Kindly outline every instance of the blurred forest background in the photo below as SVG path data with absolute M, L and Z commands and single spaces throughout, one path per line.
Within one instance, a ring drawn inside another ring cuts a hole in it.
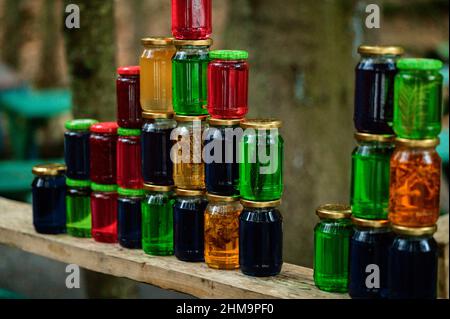
M 354 143 L 353 112 L 354 68 L 359 58 L 355 50 L 361 44 L 386 44 L 403 46 L 410 56 L 448 56 L 449 18 L 449 0 L 374 0 L 368 1 L 346 0 L 321 1 L 305 0 L 213 0 L 213 48 L 244 49 L 250 52 L 251 73 L 250 80 L 250 117 L 277 117 L 285 122 L 282 131 L 285 141 L 285 188 L 282 210 L 285 220 L 285 261 L 312 267 L 313 229 L 316 223 L 315 208 L 321 204 L 331 202 L 349 202 L 350 158 Z M 115 71 L 117 66 L 138 64 L 141 51 L 140 39 L 146 36 L 171 35 L 171 0 L 91 0 L 87 1 L 39 0 L 0 0 L 0 61 L 19 81 L 28 83 L 35 89 L 72 88 L 74 116 L 93 116 L 103 120 L 115 120 Z M 40 156 L 44 158 L 62 157 L 64 121 L 73 116 L 68 112 L 48 120 L 36 132 Z M 81 29 L 69 30 L 64 27 L 64 7 L 70 3 L 79 4 L 81 11 Z M 379 4 L 382 9 L 381 29 L 367 30 L 364 24 L 366 17 L 365 8 L 370 3 Z M 0 115 L 0 127 L 3 133 L 1 155 L 5 159 L 10 156 L 11 140 L 6 118 Z

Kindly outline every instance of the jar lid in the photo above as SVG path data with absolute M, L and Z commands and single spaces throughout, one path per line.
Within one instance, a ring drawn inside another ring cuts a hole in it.
M 248 59 L 249 55 L 247 51 L 241 50 L 212 50 L 214 51 L 210 51 L 209 55 L 211 59 L 230 60 L 243 60 Z
M 432 139 L 416 140 L 400 138 L 396 138 L 395 143 L 399 146 L 403 146 L 413 148 L 430 148 L 438 146 L 440 143 L 440 139 L 438 138 Z
M 56 163 L 53 163 L 49 164 L 43 164 L 35 165 L 32 169 L 32 173 L 33 175 L 42 176 L 55 176 L 62 175 L 64 174 L 66 170 L 66 166 L 63 164 Z
M 145 119 L 170 119 L 174 117 L 174 114 L 171 112 L 164 113 L 154 112 L 142 112 L 142 117 Z
M 392 229 L 396 234 L 410 236 L 420 236 L 433 235 L 437 230 L 437 226 L 435 225 L 427 227 L 407 227 L 395 225 L 391 225 Z
M 217 126 L 229 126 L 240 125 L 240 123 L 245 119 L 228 119 L 230 120 L 224 119 L 218 119 L 210 118 L 208 121 L 210 125 Z
M 91 126 L 90 131 L 94 133 L 113 134 L 117 134 L 118 126 L 116 122 L 103 122 L 101 123 L 95 124 Z
M 142 38 L 141 40 L 141 44 L 144 46 L 153 46 L 151 45 L 158 46 L 168 46 L 173 45 L 173 41 L 174 39 L 170 37 L 148 37 L 146 38 Z
M 66 185 L 70 187 L 75 187 L 86 188 L 91 186 L 91 181 L 89 180 L 78 180 L 67 178 L 66 179 Z
M 140 197 L 144 195 L 145 193 L 143 189 L 129 189 L 118 187 L 118 194 L 122 196 L 135 197 Z
M 388 227 L 390 223 L 389 220 L 374 220 L 362 219 L 354 217 L 351 218 L 353 224 L 357 226 L 365 227 L 370 228 L 381 228 Z
M 240 196 L 223 196 L 207 193 L 206 196 L 208 201 L 213 202 L 232 202 L 239 201 Z
M 210 38 L 202 40 L 187 40 L 175 39 L 173 40 L 173 44 L 176 46 L 210 46 L 213 44 L 213 40 Z
M 246 119 L 241 122 L 241 127 L 244 128 L 264 129 L 268 129 L 279 128 L 282 126 L 282 122 L 280 120 L 270 119 Z
M 141 130 L 139 129 L 132 129 L 119 127 L 118 130 L 118 135 L 121 136 L 140 136 L 141 134 Z
M 434 59 L 428 59 L 420 58 L 416 59 L 410 58 L 403 58 L 405 59 L 400 59 L 397 63 L 397 68 L 401 70 L 411 70 L 434 71 L 438 71 L 442 69 L 443 65 L 442 61 Z
M 93 191 L 102 192 L 116 192 L 117 190 L 117 185 L 113 184 L 114 185 L 100 184 L 96 183 L 92 183 L 91 186 L 91 187 Z
M 245 207 L 252 208 L 266 208 L 277 207 L 281 205 L 281 200 L 278 200 L 261 202 L 251 201 L 242 199 L 240 200 L 241 204 Z
M 65 122 L 65 127 L 67 130 L 74 131 L 89 131 L 92 125 L 93 125 L 99 122 L 98 121 L 93 119 L 73 119 L 75 120 L 70 120 Z
M 192 116 L 187 116 L 175 115 L 175 120 L 178 122 L 185 122 L 202 121 L 207 119 L 208 115 Z
M 379 46 L 361 45 L 358 49 L 358 53 L 362 55 L 402 55 L 404 54 L 404 50 L 402 47 L 398 46 Z
M 139 75 L 140 73 L 140 66 L 128 66 L 124 67 L 120 67 L 117 69 L 117 73 L 120 75 Z
M 174 186 L 163 186 L 146 183 L 145 185 L 144 183 L 144 188 L 146 191 L 157 192 L 168 192 L 173 190 Z
M 205 191 L 203 190 L 190 190 L 178 188 L 175 191 L 176 195 L 181 196 L 191 197 L 198 196 L 203 196 L 205 195 Z
M 395 135 L 372 134 L 366 133 L 356 132 L 354 135 L 356 140 L 360 141 L 364 141 L 371 142 L 371 141 L 376 142 L 387 142 L 385 143 L 391 142 L 391 143 L 395 141 Z
M 349 205 L 337 204 L 326 204 L 317 208 L 316 213 L 321 219 L 346 219 L 351 217 L 352 211 L 351 213 L 351 208 Z

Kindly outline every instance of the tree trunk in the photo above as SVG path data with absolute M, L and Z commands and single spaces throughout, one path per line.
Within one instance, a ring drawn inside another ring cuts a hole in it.
M 5 0 L 3 4 L 2 27 L 2 31 L 1 60 L 9 66 L 17 70 L 19 69 L 20 56 L 19 52 L 23 44 L 26 40 L 23 31 L 23 27 L 29 19 L 29 12 L 25 10 L 23 5 L 24 1 L 22 0 Z

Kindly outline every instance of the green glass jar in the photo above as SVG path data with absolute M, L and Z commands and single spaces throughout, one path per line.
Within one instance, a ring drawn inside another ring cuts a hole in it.
M 283 190 L 283 170 L 284 142 L 282 136 L 278 133 L 281 126 L 281 121 L 273 120 L 252 120 L 248 119 L 241 122 L 241 126 L 244 130 L 241 146 L 239 172 L 240 179 L 239 184 L 239 188 L 242 199 L 253 201 L 268 201 L 277 200 L 281 198 Z
M 414 139 L 427 139 L 437 137 L 441 131 L 443 84 L 443 77 L 440 71 L 443 66 L 442 62 L 438 60 L 426 59 L 400 59 L 397 64 L 399 72 L 395 79 L 394 110 L 394 120 L 393 127 L 396 134 L 399 138 Z
M 390 135 L 378 135 L 362 133 L 356 133 L 355 137 L 359 144 L 352 153 L 352 169 L 351 192 L 351 204 L 353 216 L 357 218 L 370 219 L 387 219 L 388 214 L 389 198 L 390 159 L 395 147 L 394 142 L 396 136 Z
M 207 73 L 209 61 L 209 47 L 213 44 L 210 38 L 205 40 L 173 40 L 177 50 L 172 60 L 172 70 L 173 92 L 172 96 L 174 112 L 178 115 L 186 115 L 190 116 L 199 115 L 207 115 Z
M 144 184 L 144 188 L 146 191 L 146 196 L 142 203 L 142 247 L 145 252 L 150 255 L 166 256 L 173 255 L 174 250 L 173 246 L 173 209 L 174 201 L 173 186 L 158 186 L 150 184 Z
M 68 234 L 75 237 L 90 238 L 91 236 L 91 215 L 90 198 L 91 192 L 90 185 L 90 181 L 81 180 L 77 180 L 66 178 L 67 191 L 66 196 L 66 228 Z
M 349 264 L 349 246 L 351 237 L 353 233 L 352 223 L 350 219 L 351 215 L 351 211 L 350 206 L 329 204 L 320 207 L 316 210 L 316 214 L 320 217 L 320 221 L 315 228 L 314 233 L 314 280 L 317 287 L 322 290 L 332 292 L 347 292 L 348 288 Z

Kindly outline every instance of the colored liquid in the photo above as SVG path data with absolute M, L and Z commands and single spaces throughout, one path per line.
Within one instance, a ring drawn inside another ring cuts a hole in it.
M 438 261 L 437 244 L 433 238 L 420 237 L 414 238 L 397 237 L 394 241 L 389 251 L 389 272 L 388 270 L 389 296 L 390 299 L 435 299 L 437 291 L 437 283 Z
M 243 60 L 239 61 L 233 61 L 215 60 L 209 63 L 208 70 L 208 112 L 213 118 L 228 119 L 234 119 L 243 118 L 248 112 L 248 82 L 249 70 L 247 62 Z
M 90 176 L 90 151 L 89 142 L 90 132 L 83 132 L 69 131 L 65 132 L 64 147 L 65 162 L 67 167 L 66 175 L 68 178 L 82 180 L 88 180 Z
M 322 221 L 315 227 L 314 248 L 314 280 L 317 287 L 322 290 L 332 292 L 347 292 L 348 288 L 349 264 L 349 251 L 350 241 L 353 231 L 350 220 L 329 220 Z
M 140 136 L 120 136 L 117 145 L 117 183 L 119 187 L 131 189 L 139 189 L 143 187 L 141 153 L 141 145 Z
M 142 124 L 142 114 L 140 102 L 140 79 L 139 75 L 133 76 L 129 75 L 125 76 L 123 75 L 118 77 L 116 82 L 117 100 L 117 123 L 120 127 L 127 128 L 141 129 Z
M 441 160 L 437 152 L 433 149 L 416 149 L 398 148 L 394 153 L 391 160 L 390 191 L 389 220 L 396 225 L 411 227 L 421 227 L 434 225 L 437 221 L 439 217 L 440 189 L 441 167 Z
M 59 176 L 55 177 L 50 176 L 46 177 L 37 177 L 33 180 L 32 187 L 32 198 L 33 220 L 34 229 L 39 233 L 48 234 L 55 234 L 64 233 L 66 230 L 66 205 L 65 201 L 66 191 L 65 180 L 64 176 Z
M 177 115 L 205 115 L 209 113 L 206 108 L 207 102 L 207 72 L 209 60 L 208 48 L 201 49 L 194 47 L 183 51 L 178 51 L 173 58 L 173 106 L 174 110 Z
M 241 271 L 246 275 L 255 276 L 273 276 L 279 274 L 281 270 L 283 262 L 282 253 L 283 240 L 282 221 L 282 217 L 279 211 L 273 208 L 265 208 L 261 209 L 244 209 L 240 216 L 239 233 L 239 259 Z
M 90 171 L 91 181 L 95 183 L 110 185 L 116 183 L 116 161 L 117 139 L 117 135 L 113 134 L 102 134 L 92 133 L 90 137 L 90 149 L 91 153 L 90 160 Z
M 126 248 L 135 249 L 141 249 L 141 231 L 142 227 L 141 222 L 141 198 L 135 197 L 119 197 L 118 202 L 118 221 L 117 225 L 118 231 L 118 240 L 120 245 Z
M 67 220 L 66 225 L 68 234 L 75 237 L 90 238 L 91 236 L 91 208 L 90 206 L 91 202 L 90 197 L 91 193 L 90 188 L 69 188 L 67 191 L 66 201 L 67 215 Z
M 91 196 L 92 230 L 92 237 L 96 241 L 106 243 L 117 243 L 117 201 L 118 197 L 117 193 L 109 193 L 93 192 Z
M 356 148 L 352 155 L 352 178 L 351 197 L 352 213 L 354 217 L 366 219 L 387 219 L 389 202 L 389 188 L 390 160 L 394 147 L 392 143 L 384 144 L 373 143 L 369 144 L 364 144 Z
M 191 39 L 189 40 L 206 39 L 212 34 L 212 0 L 172 0 L 172 33 L 175 38 L 180 39 Z

